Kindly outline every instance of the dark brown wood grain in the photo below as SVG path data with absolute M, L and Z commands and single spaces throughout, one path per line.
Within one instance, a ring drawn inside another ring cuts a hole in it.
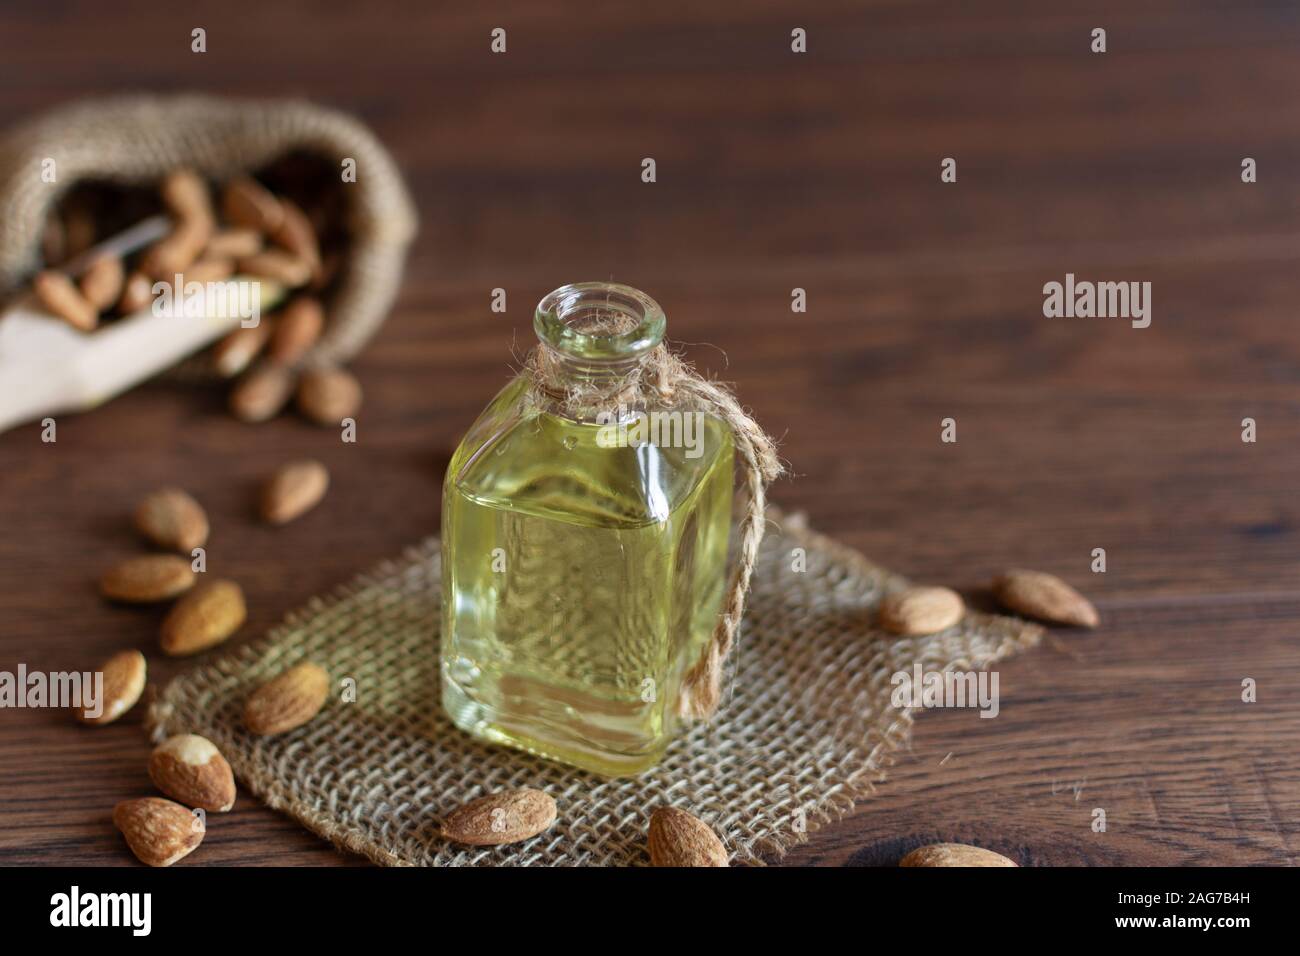
M 893 864 L 909 848 L 935 840 L 980 843 L 1027 864 L 1293 864 L 1300 847 L 1300 334 L 1296 322 L 1300 244 L 1300 20 L 1285 3 L 1102 2 L 1081 13 L 1039 3 L 590 5 L 530 1 L 491 5 L 8 4 L 0 17 L 0 121 L 7 123 L 78 96 L 139 89 L 306 96 L 356 112 L 389 144 L 411 182 L 422 224 L 394 314 L 354 367 L 367 392 L 356 446 L 290 416 L 256 427 L 227 418 L 220 389 L 155 382 L 84 416 L 60 418 L 57 445 L 42 444 L 34 425 L 0 435 L 0 667 L 85 668 L 124 646 L 146 649 L 154 683 L 185 667 L 156 653 L 158 612 L 105 606 L 93 586 L 106 565 L 139 549 L 128 515 L 145 490 L 178 483 L 203 501 L 213 521 L 209 570 L 240 579 L 251 607 L 246 640 L 303 602 L 438 528 L 441 475 L 455 442 L 531 341 L 531 305 L 564 281 L 609 277 L 645 288 L 667 308 L 670 333 L 702 367 L 731 382 L 780 441 L 793 475 L 773 490 L 775 501 L 902 573 L 972 594 L 1008 565 L 1054 571 L 1094 598 L 1104 620 L 1098 632 L 1055 631 L 1042 648 L 1002 665 L 1000 718 L 950 711 L 920 717 L 913 749 L 850 818 L 822 827 L 788 862 L 826 865 Z M 115 726 L 88 730 L 51 711 L 0 711 L 0 864 L 124 864 L 132 861 L 108 819 L 115 801 L 149 792 L 139 710 Z M 183 865 L 354 863 L 242 793 L 236 808 Z M 1119 320 L 1043 318 L 1041 286 L 1070 272 L 1081 278 L 1152 281 L 1154 321 L 1145 331 Z M 254 521 L 256 486 L 278 463 L 318 456 L 334 474 L 326 504 L 283 530 Z M 1107 28 L 1110 53 L 1088 53 L 1092 27 Z M 508 54 L 489 53 L 489 30 L 507 28 Z M 809 54 L 789 52 L 792 27 L 808 29 Z M 208 30 L 208 54 L 188 51 L 193 26 Z M 944 156 L 958 159 L 958 183 L 938 181 Z M 1258 160 L 1259 183 L 1240 182 L 1242 157 Z M 807 289 L 808 313 L 791 314 L 791 288 Z M 640 182 L 641 158 L 657 159 L 658 183 Z M 944 417 L 957 419 L 958 443 L 938 441 Z M 489 311 L 494 287 L 508 290 L 507 314 Z M 1244 677 L 1258 681 L 1258 703 L 1239 701 Z M 1239 440 L 1245 416 L 1258 420 L 1258 443 Z M 1107 549 L 1107 573 L 1089 572 L 1094 547 Z M 1107 832 L 1091 831 L 1093 809 L 1106 809 Z

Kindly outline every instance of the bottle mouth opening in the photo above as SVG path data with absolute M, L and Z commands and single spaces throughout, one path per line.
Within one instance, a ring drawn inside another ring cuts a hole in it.
M 667 320 L 658 303 L 641 291 L 626 285 L 603 282 L 586 282 L 566 285 L 551 292 L 538 303 L 534 321 L 535 332 L 543 343 L 567 355 L 588 361 L 621 361 L 638 357 L 661 343 Z

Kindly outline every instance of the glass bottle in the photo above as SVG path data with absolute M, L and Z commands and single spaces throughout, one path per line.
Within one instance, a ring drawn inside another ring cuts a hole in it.
M 654 399 L 575 411 L 570 388 L 606 388 L 652 357 L 665 332 L 665 315 L 652 298 L 630 287 L 604 282 L 562 286 L 540 301 L 533 322 L 548 369 L 548 389 L 534 388 L 534 372 L 526 371 L 505 387 L 474 423 L 451 459 L 444 485 L 442 540 L 443 597 L 442 640 L 443 705 L 456 725 L 471 734 L 610 776 L 639 773 L 659 760 L 676 728 L 675 699 L 683 674 L 699 656 L 715 623 L 724 589 L 733 482 L 733 442 L 727 426 L 708 414 L 670 409 Z

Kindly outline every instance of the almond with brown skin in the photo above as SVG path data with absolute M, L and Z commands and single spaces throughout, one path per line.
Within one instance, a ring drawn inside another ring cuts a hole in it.
M 182 490 L 175 488 L 163 488 L 148 495 L 137 508 L 134 518 L 136 528 L 159 547 L 188 554 L 206 543 L 209 533 L 209 522 L 204 510 L 195 499 Z
M 319 301 L 310 297 L 301 297 L 296 299 L 285 309 L 276 326 L 269 348 L 269 358 L 280 365 L 292 365 L 298 362 L 318 340 L 324 327 L 324 312 Z
M 272 235 L 279 229 L 284 215 L 279 200 L 256 180 L 248 177 L 242 177 L 229 182 L 223 191 L 222 206 L 224 217 L 235 226 L 253 229 L 266 235 Z
M 1047 573 L 1017 569 L 1009 571 L 994 581 L 993 590 L 998 600 L 1009 609 L 1023 615 L 1057 623 L 1094 628 L 1100 623 L 1098 613 L 1089 601 L 1058 577 Z
M 186 656 L 198 653 L 224 642 L 244 623 L 247 612 L 243 591 L 236 582 L 226 579 L 217 579 L 198 586 L 175 605 L 163 621 L 161 628 L 161 648 L 169 656 Z
M 90 264 L 82 275 L 79 284 L 82 295 L 98 313 L 110 308 L 121 295 L 125 279 L 125 271 L 121 258 L 114 256 L 99 256 Z
M 229 410 L 241 421 L 256 423 L 267 421 L 276 416 L 288 402 L 294 390 L 295 376 L 289 369 L 269 363 L 264 363 L 255 367 L 240 378 L 231 391 L 229 399 Z
M 149 275 L 142 271 L 135 271 L 126 279 L 122 293 L 117 305 L 118 311 L 124 315 L 134 314 L 150 306 L 153 300 L 153 281 Z
M 313 422 L 325 426 L 338 427 L 344 418 L 354 417 L 361 406 L 362 392 L 360 384 L 352 374 L 341 368 L 316 368 L 304 372 L 297 391 L 296 401 L 298 409 Z
M 102 687 L 99 714 L 92 716 L 83 709 L 75 711 L 78 720 L 85 724 L 99 726 L 112 723 L 129 711 L 138 701 L 146 686 L 147 672 L 146 660 L 138 650 L 121 651 L 103 663 L 98 670 L 102 675 Z
M 176 274 L 184 272 L 200 255 L 207 244 L 212 232 L 212 223 L 199 219 L 184 219 L 179 221 L 171 233 L 145 251 L 141 260 L 140 267 L 142 271 L 160 281 L 173 282 Z
M 182 734 L 167 738 L 152 751 L 148 766 L 149 776 L 160 791 L 188 807 L 204 809 L 209 812 L 228 812 L 233 806 L 236 795 L 235 783 L 230 765 L 211 741 L 199 735 Z
M 272 524 L 284 524 L 303 514 L 320 502 L 328 489 L 329 475 L 325 466 L 317 460 L 303 460 L 284 465 L 275 473 L 263 488 L 261 500 L 261 512 L 264 520 Z
M 258 253 L 238 260 L 238 270 L 241 274 L 274 280 L 290 288 L 295 288 L 306 284 L 312 276 L 312 267 L 307 261 L 285 251 L 277 249 L 266 249 Z
M 514 843 L 529 839 L 550 828 L 556 820 L 557 810 L 554 799 L 544 792 L 529 787 L 492 794 L 469 802 L 446 817 L 442 826 L 442 835 L 451 841 L 472 846 L 494 846 Z
M 239 259 L 257 254 L 263 247 L 263 239 L 261 233 L 251 228 L 233 228 L 219 231 L 212 236 L 204 252 L 205 256 Z
M 246 702 L 243 717 L 245 727 L 252 733 L 264 736 L 284 733 L 302 726 L 315 717 L 324 706 L 329 688 L 329 678 L 327 672 L 316 664 L 304 662 L 289 669 L 256 690 Z
M 241 327 L 228 334 L 213 347 L 212 356 L 213 365 L 218 374 L 225 378 L 234 377 L 247 369 L 263 350 L 271 337 L 273 325 L 269 319 L 263 318 L 255 326 Z
M 902 858 L 899 865 L 905 867 L 1017 867 L 1018 864 L 1006 857 L 992 851 L 973 846 L 950 843 L 941 843 L 922 847 L 912 851 Z
M 54 270 L 46 270 L 39 273 L 33 281 L 33 289 L 40 304 L 49 312 L 80 331 L 86 332 L 94 330 L 98 323 L 98 312 L 67 275 Z
M 174 801 L 153 797 L 121 801 L 113 811 L 113 823 L 123 834 L 131 850 L 140 861 L 150 866 L 161 867 L 170 866 L 193 851 L 202 841 L 205 831 L 202 818 Z
M 299 259 L 307 263 L 313 276 L 320 274 L 321 262 L 318 242 L 315 231 L 309 219 L 295 203 L 286 199 L 280 199 L 283 218 L 279 228 L 273 235 L 274 241 Z
M 163 181 L 160 192 L 165 205 L 178 219 L 203 221 L 212 224 L 215 218 L 207 185 L 204 179 L 193 170 L 179 169 L 168 174 Z
M 195 584 L 195 576 L 189 561 L 177 555 L 160 555 L 139 556 L 122 561 L 105 573 L 100 582 L 100 589 L 103 596 L 111 600 L 129 603 L 153 603 L 171 599 L 189 590 Z
M 908 588 L 888 595 L 882 600 L 879 612 L 879 621 L 882 627 L 894 633 L 907 636 L 933 634 L 953 626 L 962 619 L 965 609 L 963 600 L 956 592 L 944 587 L 924 586 Z
M 651 818 L 647 845 L 652 864 L 656 867 L 728 867 L 728 855 L 722 842 L 712 828 L 689 812 L 674 807 L 664 806 L 655 810 Z
M 192 282 L 203 283 L 224 281 L 232 276 L 235 270 L 235 262 L 232 258 L 216 256 L 205 253 L 183 270 L 183 282 L 187 283 Z

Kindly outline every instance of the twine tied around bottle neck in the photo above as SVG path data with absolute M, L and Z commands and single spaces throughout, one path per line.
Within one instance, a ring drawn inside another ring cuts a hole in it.
M 531 352 L 524 363 L 536 401 L 549 399 L 574 416 L 590 416 L 597 411 L 656 404 L 670 409 L 705 412 L 721 420 L 731 430 L 747 499 L 739 524 L 739 550 L 720 613 L 707 646 L 683 677 L 677 703 L 678 715 L 685 719 L 709 719 L 720 704 L 723 667 L 735 644 L 756 559 L 766 528 L 766 486 L 783 472 L 774 443 L 725 385 L 702 378 L 695 369 L 660 343 L 624 375 L 594 380 L 578 380 L 555 350 L 543 344 Z

